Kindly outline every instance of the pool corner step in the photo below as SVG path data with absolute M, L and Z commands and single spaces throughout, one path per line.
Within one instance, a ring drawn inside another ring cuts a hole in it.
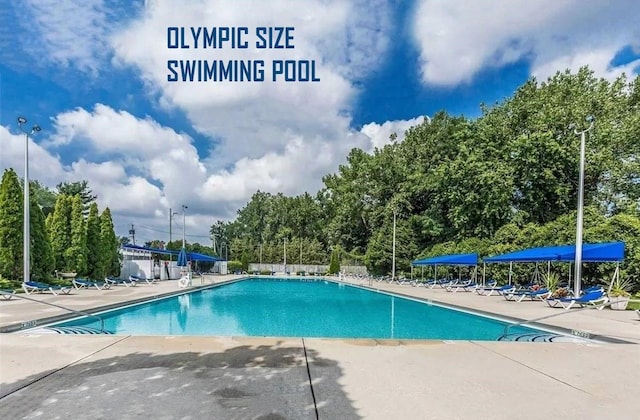
M 501 336 L 497 341 L 507 341 L 530 342 L 561 342 L 584 343 L 589 341 L 578 337 L 569 336 L 567 335 L 548 333 L 526 333 L 524 334 L 518 333 Z
M 43 327 L 22 331 L 23 334 L 76 334 L 74 335 L 87 334 L 99 335 L 108 334 L 113 334 L 112 332 L 106 331 L 101 330 L 97 328 L 86 327 L 82 326 L 53 326 L 49 327 Z

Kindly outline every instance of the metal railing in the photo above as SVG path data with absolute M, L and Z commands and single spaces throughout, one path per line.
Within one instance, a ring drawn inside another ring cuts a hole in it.
M 51 306 L 71 312 L 76 314 L 93 318 L 100 320 L 100 332 L 105 333 L 109 333 L 111 332 L 104 329 L 104 321 L 102 317 L 82 311 L 76 310 L 60 305 L 52 303 L 46 302 L 22 295 L 23 294 L 11 293 L 0 290 L 0 295 L 10 295 L 13 297 Z
M 578 312 L 586 310 L 597 310 L 609 306 L 616 303 L 616 301 L 608 301 L 603 303 L 591 305 L 579 308 L 573 308 L 570 310 L 566 310 L 541 317 L 536 318 L 509 324 L 505 327 L 503 334 L 500 338 L 508 336 L 511 328 L 519 326 L 526 326 L 527 324 L 534 323 L 547 319 Z M 583 332 L 576 330 L 572 330 L 572 334 L 579 337 L 589 339 L 592 335 L 589 333 Z M 640 302 L 640 300 L 634 299 L 630 299 L 629 302 Z

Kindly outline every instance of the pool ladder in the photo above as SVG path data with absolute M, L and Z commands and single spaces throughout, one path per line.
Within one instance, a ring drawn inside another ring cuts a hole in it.
M 39 300 L 19 294 L 0 291 L 0 294 L 5 295 L 10 295 L 16 298 L 23 299 L 42 304 L 55 307 L 73 313 L 83 316 L 94 318 L 100 321 L 100 328 L 82 327 L 44 327 L 36 330 L 40 332 L 49 332 L 61 334 L 114 334 L 104 328 L 104 321 L 102 317 L 82 311 L 73 309 L 60 305 Z M 21 330 L 35 328 L 37 325 L 34 320 L 29 322 L 23 322 Z

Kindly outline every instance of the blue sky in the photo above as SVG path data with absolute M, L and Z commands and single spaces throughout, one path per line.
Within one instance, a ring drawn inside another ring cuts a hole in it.
M 496 1 L 404 0 L 303 0 L 195 0 L 180 6 L 171 0 L 123 1 L 108 0 L 66 1 L 42 0 L 10 1 L 0 12 L 0 170 L 11 166 L 22 174 L 24 142 L 15 121 L 19 114 L 44 128 L 30 143 L 31 176 L 52 187 L 61 181 L 89 180 L 101 207 L 110 206 L 120 235 L 133 223 L 142 226 L 138 238 L 146 240 L 166 235 L 169 209 L 188 204 L 187 231 L 193 241 L 205 237 L 214 220 L 231 218 L 256 190 L 294 194 L 320 189 L 322 175 L 335 171 L 353 146 L 368 150 L 385 145 L 393 131 L 400 135 L 409 127 L 440 110 L 477 118 L 480 103 L 492 104 L 507 97 L 531 76 L 543 80 L 556 72 L 588 65 L 600 76 L 612 79 L 622 74 L 635 75 L 640 69 L 640 34 L 634 16 L 640 15 L 640 7 L 635 1 L 593 1 L 586 5 L 577 0 Z M 262 59 L 268 64 L 277 59 L 315 60 L 320 83 L 199 82 L 167 82 L 167 60 Z M 200 27 L 245 26 L 251 31 L 260 26 L 294 26 L 293 50 L 167 49 L 168 26 Z

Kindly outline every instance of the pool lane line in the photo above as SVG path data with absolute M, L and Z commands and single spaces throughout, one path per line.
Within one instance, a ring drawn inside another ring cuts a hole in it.
M 67 364 L 46 374 L 31 381 L 15 389 L 5 393 L 0 394 L 0 400 L 26 388 L 42 380 L 47 378 L 52 375 L 61 371 L 66 368 L 78 363 L 110 347 L 120 343 L 125 340 L 132 336 L 126 336 L 118 340 L 94 351 L 89 354 Z
M 315 395 L 314 388 L 312 383 L 312 379 L 310 370 L 309 363 L 306 346 L 304 339 L 304 337 L 301 337 L 302 343 L 305 359 L 309 383 L 315 411 L 316 420 L 319 420 L 319 416 L 316 398 Z

